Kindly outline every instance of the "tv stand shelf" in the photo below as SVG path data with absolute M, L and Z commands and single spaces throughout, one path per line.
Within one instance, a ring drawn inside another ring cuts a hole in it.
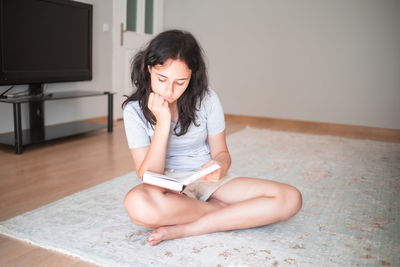
M 35 96 L 31 96 L 11 98 L 0 98 L 0 102 L 13 104 L 14 128 L 14 133 L 8 133 L 0 134 L 0 143 L 15 146 L 16 154 L 23 154 L 23 146 L 38 143 L 63 137 L 70 136 L 100 129 L 107 128 L 109 133 L 113 131 L 113 93 L 106 91 L 107 92 L 85 91 L 73 91 L 69 92 L 60 92 L 48 94 L 43 94 Z M 108 97 L 108 118 L 107 125 L 103 124 L 84 121 L 78 121 L 60 124 L 56 125 L 44 126 L 44 107 L 43 102 L 46 101 L 67 99 L 76 98 L 96 96 L 101 96 L 106 94 Z M 29 102 L 30 124 L 30 129 L 22 130 L 21 123 L 21 104 Z

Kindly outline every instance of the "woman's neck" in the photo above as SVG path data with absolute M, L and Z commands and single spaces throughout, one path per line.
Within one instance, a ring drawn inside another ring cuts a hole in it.
M 175 124 L 178 121 L 179 115 L 177 104 L 176 100 L 175 102 L 174 102 L 170 104 L 169 105 L 170 110 L 171 114 L 171 122 L 172 120 Z

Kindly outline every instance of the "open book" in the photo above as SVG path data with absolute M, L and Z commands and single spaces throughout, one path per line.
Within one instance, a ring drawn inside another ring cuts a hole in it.
M 178 177 L 179 176 L 172 172 L 171 176 L 165 175 L 160 174 L 148 171 L 144 172 L 143 177 L 143 182 L 145 183 L 154 185 L 166 188 L 172 190 L 180 192 L 184 190 L 185 186 L 220 168 L 219 164 L 214 164 L 199 170 L 192 174 L 188 176 L 184 176 Z M 171 177 L 172 175 L 175 177 Z

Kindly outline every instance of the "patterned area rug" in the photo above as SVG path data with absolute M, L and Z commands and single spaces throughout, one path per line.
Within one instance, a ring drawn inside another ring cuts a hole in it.
M 228 143 L 233 160 L 232 171 L 243 176 L 263 177 L 295 185 L 303 194 L 304 202 L 303 209 L 293 218 L 285 222 L 252 229 L 222 232 L 164 242 L 152 248 L 146 241 L 151 229 L 136 226 L 131 223 L 123 207 L 123 198 L 127 191 L 140 182 L 135 174 L 131 173 L 125 175 L 0 223 L 0 233 L 46 248 L 81 258 L 86 261 L 106 266 L 298 266 L 400 266 L 400 144 L 283 132 L 247 128 L 228 137 Z

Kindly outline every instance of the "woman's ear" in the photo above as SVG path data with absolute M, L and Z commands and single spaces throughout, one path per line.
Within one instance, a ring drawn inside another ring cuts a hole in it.
M 149 65 L 147 65 L 148 70 L 151 75 L 151 66 Z

